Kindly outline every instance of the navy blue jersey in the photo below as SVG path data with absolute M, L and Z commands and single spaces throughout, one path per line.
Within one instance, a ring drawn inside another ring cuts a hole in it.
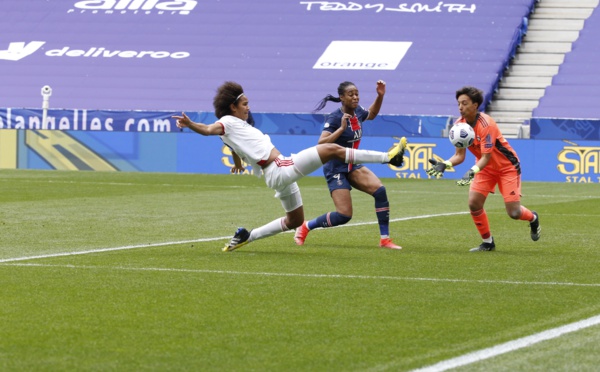
M 335 142 L 335 143 L 348 148 L 358 148 L 362 137 L 362 123 L 367 119 L 369 112 L 359 105 L 355 110 L 355 115 L 351 119 L 346 129 L 342 134 Z M 352 164 L 348 164 L 336 159 L 332 159 L 323 166 L 323 170 L 326 177 L 329 175 L 341 173 L 347 173 L 354 168 Z M 342 114 L 341 107 L 327 116 L 324 126 L 323 131 L 327 131 L 331 133 L 335 132 L 341 125 Z

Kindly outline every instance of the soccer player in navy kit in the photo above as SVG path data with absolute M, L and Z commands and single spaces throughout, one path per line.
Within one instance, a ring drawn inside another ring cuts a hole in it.
M 312 220 L 304 222 L 296 231 L 294 239 L 297 245 L 303 245 L 310 230 L 317 228 L 326 228 L 345 224 L 351 220 L 353 212 L 350 192 L 353 187 L 374 197 L 375 203 L 375 210 L 378 221 L 380 234 L 379 247 L 394 249 L 403 248 L 393 243 L 389 234 L 389 203 L 385 188 L 377 176 L 370 170 L 361 164 L 350 164 L 338 159 L 332 159 L 323 166 L 324 173 L 336 210 L 322 215 Z M 340 84 L 338 88 L 338 97 L 328 95 L 320 101 L 315 110 L 320 111 L 328 101 L 341 102 L 342 106 L 327 116 L 318 144 L 335 143 L 347 148 L 358 149 L 362 136 L 362 123 L 367 120 L 371 120 L 378 116 L 386 89 L 385 81 L 378 80 L 376 84 L 377 97 L 368 110 L 359 105 L 359 92 L 355 84 L 347 81 Z M 401 147 L 406 148 L 406 137 L 401 138 Z

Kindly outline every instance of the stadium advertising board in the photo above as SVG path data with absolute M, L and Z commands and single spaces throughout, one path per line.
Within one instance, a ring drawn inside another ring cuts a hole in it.
M 200 173 L 205 174 L 228 174 L 233 163 L 230 150 L 216 137 L 204 137 L 188 132 L 135 132 L 35 130 L 0 129 L 0 168 L 123 171 Z M 574 183 L 600 183 L 600 141 L 516 140 L 510 142 L 521 158 L 523 181 L 544 181 Z M 380 177 L 407 179 L 414 178 L 419 179 L 428 177 L 425 171 L 429 167 L 428 158 L 446 159 L 454 153 L 454 148 L 446 138 L 435 138 L 411 136 L 405 157 L 405 164 L 399 168 L 383 164 L 369 164 L 368 167 Z M 289 155 L 316 144 L 318 135 L 271 134 L 271 139 L 284 154 Z M 386 151 L 397 141 L 399 137 L 363 137 L 361 148 Z M 468 152 L 466 161 L 455 169 L 446 171 L 444 178 L 459 179 L 474 163 L 474 157 Z M 318 170 L 310 176 L 322 176 L 322 171 Z M 246 173 L 254 173 L 249 166 Z
M 43 124 L 43 111 L 39 109 L 32 109 L 0 108 L 0 129 L 41 129 L 73 131 L 144 132 L 180 132 L 172 116 L 181 112 L 155 111 L 121 111 L 99 110 L 48 110 L 46 120 Z M 452 118 L 447 116 L 380 115 L 363 128 L 363 136 L 414 136 L 433 137 L 440 136 L 444 128 L 451 122 Z M 326 115 L 321 114 L 292 114 L 270 113 L 253 113 L 254 125 L 266 134 L 283 134 L 320 135 Z M 212 112 L 186 112 L 194 122 L 211 123 L 217 120 Z
M 531 138 L 540 139 L 556 139 L 560 140 L 564 139 L 581 140 L 600 140 L 600 120 L 596 119 L 575 119 L 553 118 L 531 118 Z

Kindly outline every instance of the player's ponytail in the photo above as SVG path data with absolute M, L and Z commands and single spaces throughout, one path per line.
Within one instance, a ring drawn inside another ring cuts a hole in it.
M 339 97 L 335 97 L 329 94 L 328 95 L 318 102 L 318 103 L 313 111 L 315 113 L 323 109 L 326 105 L 328 101 L 339 102 L 341 102 L 341 99 Z
M 334 97 L 334 96 L 329 94 L 321 100 L 318 103 L 313 111 L 313 113 L 315 113 L 323 109 L 326 105 L 328 101 L 339 102 L 341 102 L 341 99 L 339 97 L 343 95 L 346 90 L 349 86 L 355 86 L 355 84 L 351 82 L 347 81 L 343 81 L 345 82 L 340 83 L 337 90 L 338 92 L 338 97 Z

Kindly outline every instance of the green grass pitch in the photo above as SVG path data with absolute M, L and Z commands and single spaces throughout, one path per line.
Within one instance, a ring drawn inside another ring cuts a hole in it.
M 281 206 L 263 180 L 254 176 L 1 170 L 0 175 L 0 371 L 410 371 L 561 326 L 600 315 L 600 193 L 597 184 L 524 183 L 522 203 L 539 214 L 543 233 L 539 242 L 530 241 L 528 223 L 509 219 L 499 195 L 490 196 L 486 206 L 498 251 L 469 253 L 481 241 L 467 211 L 467 190 L 448 180 L 384 179 L 391 205 L 391 235 L 402 251 L 380 249 L 372 196 L 353 191 L 354 217 L 347 226 L 311 231 L 304 247 L 295 246 L 292 232 L 257 241 L 227 254 L 220 250 L 238 226 L 256 227 L 283 215 Z M 595 370 L 599 364 L 600 326 L 595 326 L 458 368 L 463 371 Z M 310 219 L 333 208 L 324 179 L 317 177 L 300 180 L 306 215 Z

